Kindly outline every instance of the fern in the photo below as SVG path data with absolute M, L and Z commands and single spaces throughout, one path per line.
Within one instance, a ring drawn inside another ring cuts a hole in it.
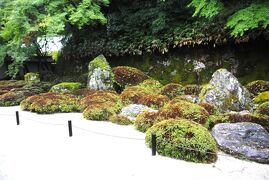
M 195 13 L 194 11 L 193 17 L 197 16 L 209 18 L 218 15 L 224 8 L 223 3 L 218 0 L 192 0 L 192 2 L 187 6 L 190 7 L 194 7 L 195 9 Z
M 226 24 L 226 28 L 228 28 L 232 30 L 231 32 L 231 36 L 236 37 L 245 35 L 243 34 L 249 30 L 258 29 L 256 28 L 265 29 L 268 27 L 269 23 L 269 3 L 263 3 L 259 4 L 253 3 L 248 7 L 240 10 L 233 14 L 228 20 Z

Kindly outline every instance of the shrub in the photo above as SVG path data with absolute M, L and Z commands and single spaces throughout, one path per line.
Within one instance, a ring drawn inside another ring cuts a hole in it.
M 85 88 L 81 89 L 78 89 L 71 93 L 76 96 L 84 98 L 83 97 L 89 96 L 97 92 L 97 90 L 96 90 Z
M 168 103 L 169 99 L 167 96 L 161 95 L 157 95 L 153 94 L 151 95 L 144 95 L 139 98 L 138 103 L 141 104 L 145 105 L 152 108 L 158 109 L 162 107 L 167 103 Z
M 194 95 L 181 95 L 179 96 L 174 98 L 168 103 L 172 104 L 176 103 L 180 101 L 187 101 L 192 103 L 196 103 L 198 101 L 198 97 Z
M 160 121 L 162 120 L 158 118 L 159 114 L 158 112 L 144 112 L 140 114 L 136 117 L 136 119 L 134 123 L 135 128 L 139 131 L 144 132 L 146 132 L 148 128 L 149 128 L 155 124 L 155 123 Z
M 260 93 L 265 91 L 269 91 L 269 82 L 267 81 L 261 80 L 258 80 L 251 82 L 246 85 L 246 87 L 252 94 L 257 95 Z
M 172 99 L 178 96 L 183 95 L 184 91 L 183 93 L 183 86 L 179 84 L 173 83 L 169 83 L 171 84 L 168 84 L 163 87 L 162 86 L 161 93 L 162 95 L 166 95 L 167 96 L 171 99 Z
M 261 93 L 254 99 L 255 104 L 256 103 L 261 103 L 267 101 L 269 101 L 269 91 L 266 91 Z
M 160 110 L 159 115 L 161 118 L 165 119 L 174 118 L 172 119 L 181 118 L 188 119 L 199 123 L 201 124 L 205 124 L 209 115 L 207 111 L 202 107 L 196 104 L 185 101 L 179 101 L 178 103 L 172 104 L 169 103 L 167 106 Z
M 133 124 L 133 121 L 129 120 L 127 117 L 115 114 L 109 117 L 109 121 L 112 121 L 110 122 L 115 123 L 121 125 L 128 125 Z
M 198 96 L 200 94 L 202 87 L 197 85 L 187 85 L 183 87 L 183 91 L 185 95 L 194 95 Z
M 140 83 L 149 78 L 147 75 L 138 69 L 132 67 L 126 66 L 119 66 L 112 69 L 113 73 L 114 73 L 116 82 L 122 87 L 128 86 L 131 85 L 136 85 Z
M 79 107 L 78 100 L 74 95 L 68 94 L 64 94 L 49 92 L 51 93 L 46 93 L 29 97 L 26 99 L 22 101 L 20 105 L 23 110 L 33 111 L 34 112 L 47 114 L 51 113 L 62 112 L 74 112 L 79 111 Z
M 110 103 L 115 104 L 119 103 L 120 99 L 118 95 L 114 92 L 110 91 L 96 91 L 96 92 L 90 95 L 85 97 L 80 100 L 80 106 L 81 110 L 83 110 L 89 106 L 92 106 L 104 103 Z
M 148 79 L 146 80 L 136 86 L 139 86 L 141 88 L 153 90 L 158 90 L 154 93 L 158 93 L 161 87 L 162 89 L 163 85 L 158 81 L 153 79 Z
M 14 80 L 3 80 L 5 81 L 0 81 L 0 90 L 6 90 L 8 91 L 14 88 L 20 88 L 26 85 L 27 83 L 25 81 L 19 80 L 20 81 Z
M 151 147 L 151 134 L 156 132 L 157 140 L 157 152 L 162 155 L 174 158 L 181 159 L 194 162 L 205 163 L 211 163 L 217 161 L 217 145 L 215 141 L 207 129 L 197 123 L 188 120 L 182 119 L 176 119 L 178 120 L 170 119 L 172 120 L 167 120 L 157 123 L 147 130 L 146 135 L 146 143 Z
M 61 93 L 70 93 L 80 88 L 81 88 L 82 84 L 81 86 L 81 83 L 77 82 L 63 82 L 59 84 L 53 86 L 50 91 L 52 92 Z

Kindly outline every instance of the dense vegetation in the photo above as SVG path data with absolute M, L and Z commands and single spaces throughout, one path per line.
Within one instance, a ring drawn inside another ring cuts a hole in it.
M 268 38 L 269 10 L 269 3 L 265 0 L 241 0 L 237 1 L 229 0 L 153 0 L 146 1 L 142 0 L 137 0 L 133 1 L 129 0 L 96 0 L 91 1 L 83 0 L 72 0 L 68 1 L 58 0 L 47 1 L 43 0 L 4 0 L 0 2 L 0 63 L 7 56 L 12 58 L 14 62 L 10 65 L 8 73 L 14 77 L 18 71 L 18 67 L 27 59 L 32 56 L 41 56 L 46 54 L 38 42 L 42 40 L 44 41 L 52 37 L 61 37 L 64 44 L 62 55 L 62 59 L 69 60 L 79 60 L 100 54 L 117 56 L 127 54 L 131 54 L 140 55 L 146 52 L 151 53 L 155 52 L 162 53 L 166 53 L 173 48 L 185 46 L 210 45 L 218 45 L 237 42 L 245 42 L 258 37 L 263 37 Z

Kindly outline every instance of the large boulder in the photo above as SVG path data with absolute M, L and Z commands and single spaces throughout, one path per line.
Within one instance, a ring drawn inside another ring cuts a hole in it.
M 121 116 L 124 116 L 133 121 L 135 120 L 138 115 L 144 112 L 156 112 L 158 111 L 141 104 L 131 104 L 123 108 L 122 109 L 120 113 Z
M 204 86 L 199 96 L 199 101 L 201 102 L 205 102 L 210 103 L 216 106 L 222 112 L 234 111 L 249 110 L 253 107 L 253 103 L 252 101 L 250 92 L 240 84 L 236 77 L 231 73 L 225 69 L 218 69 L 213 75 L 208 85 Z
M 106 59 L 103 55 L 100 55 L 97 57 L 89 63 L 88 70 L 88 80 L 87 85 L 89 89 L 100 90 L 112 90 L 114 82 L 115 82 L 114 75 L 112 72 L 112 70 Z
M 252 160 L 257 162 L 269 164 L 269 133 L 260 125 L 253 123 L 245 122 L 240 123 L 233 123 L 235 124 L 227 123 L 221 123 L 214 126 L 212 130 L 212 134 L 215 139 L 222 150 L 235 156 L 246 159 Z

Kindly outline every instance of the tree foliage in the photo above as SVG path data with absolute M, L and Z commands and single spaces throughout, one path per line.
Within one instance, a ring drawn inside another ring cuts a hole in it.
M 41 38 L 44 42 L 48 38 L 59 36 L 70 36 L 72 31 L 75 29 L 80 29 L 84 26 L 93 25 L 96 23 L 106 24 L 106 19 L 101 11 L 101 6 L 108 5 L 109 1 L 107 0 L 32 0 L 3 0 L 0 5 L 0 21 L 1 25 L 0 34 L 1 38 L 0 53 L 0 62 L 3 62 L 4 58 L 7 55 L 12 58 L 13 62 L 9 67 L 8 74 L 14 77 L 18 72 L 20 67 L 24 61 L 35 55 L 40 56 L 46 55 L 46 52 L 42 52 L 42 48 L 38 42 Z

